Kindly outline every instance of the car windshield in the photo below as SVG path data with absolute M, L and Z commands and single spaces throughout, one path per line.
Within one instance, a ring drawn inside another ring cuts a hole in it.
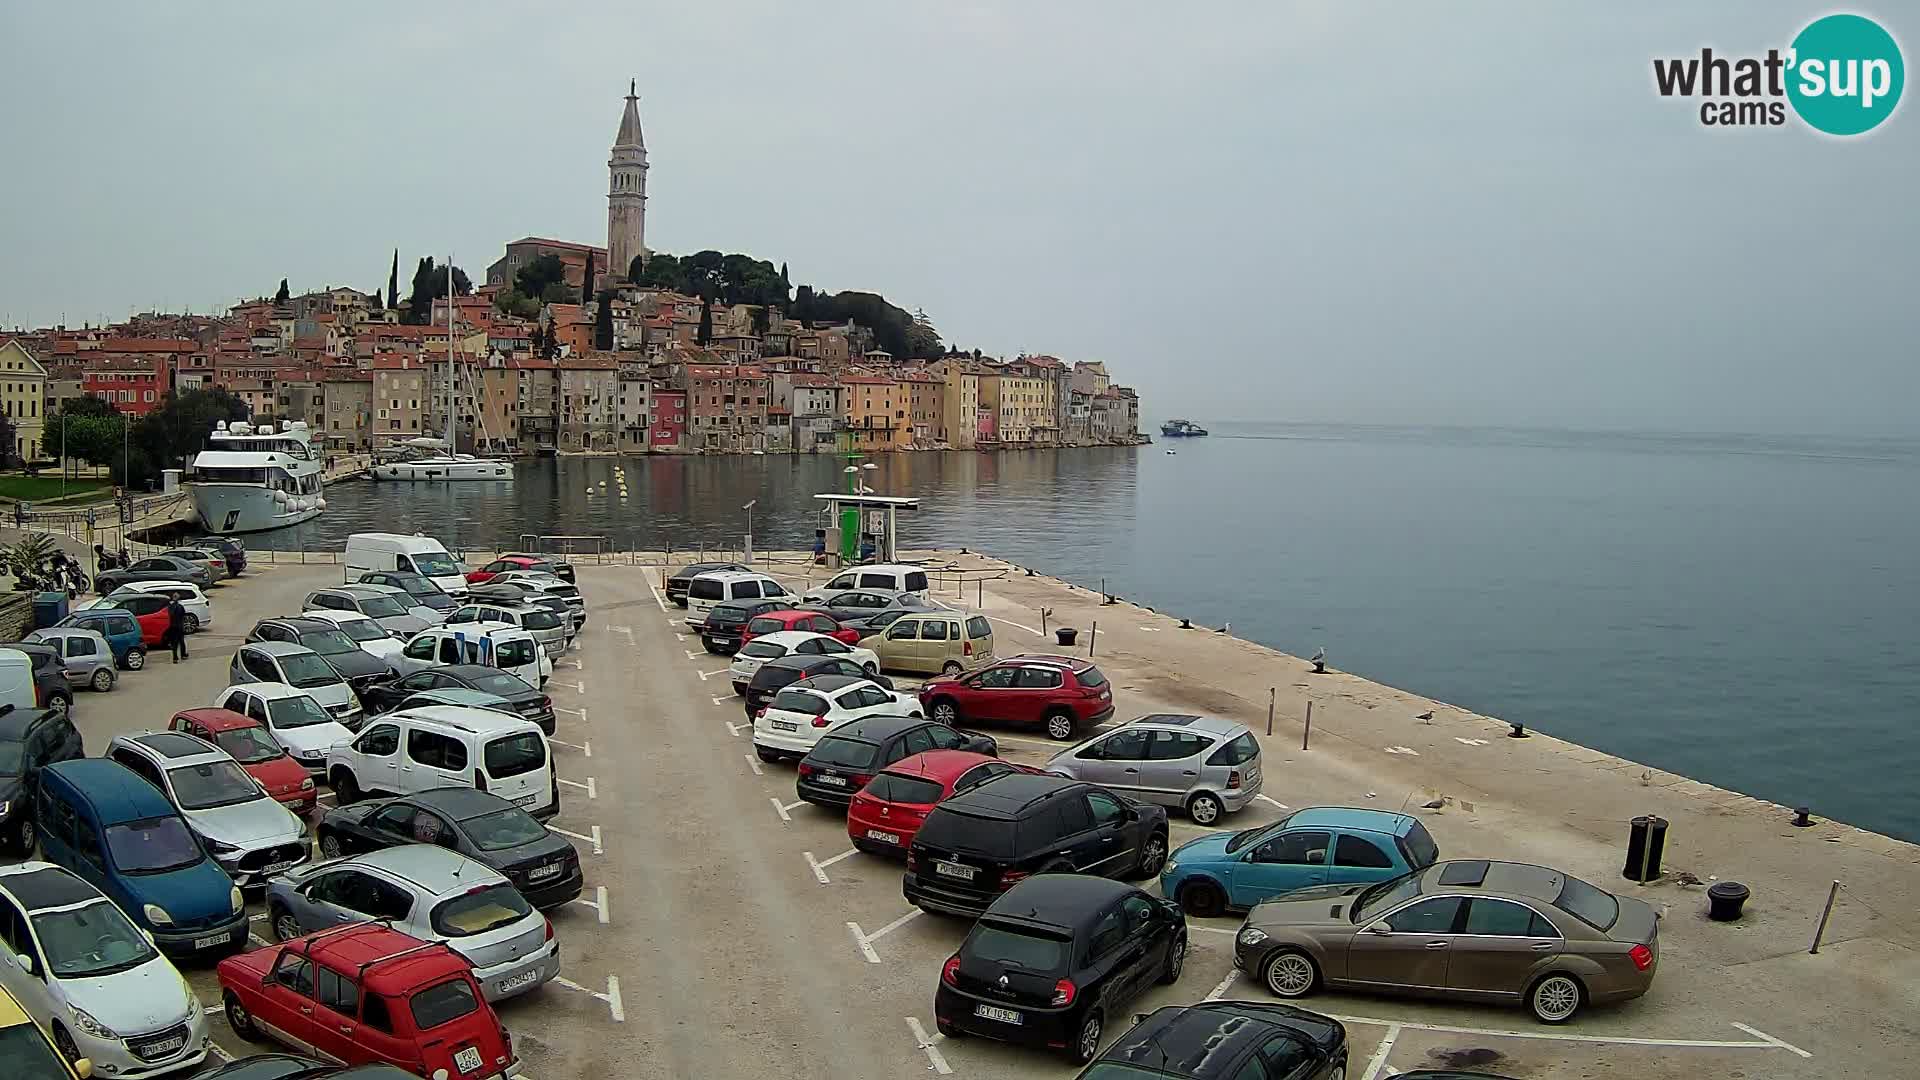
M 389 634 L 371 619 L 342 620 L 338 625 L 341 632 L 355 642 L 363 642 L 390 639 Z
M 331 718 L 317 702 L 304 695 L 271 700 L 267 705 L 271 726 L 277 729 L 291 729 L 329 722 Z
M 529 684 L 516 676 L 498 671 L 472 677 L 469 681 L 473 688 L 505 698 L 510 698 L 524 694 L 529 690 Z
M 1554 902 L 1557 907 L 1572 914 L 1601 931 L 1609 930 L 1619 918 L 1619 904 L 1614 896 L 1581 880 L 1567 875 L 1560 894 Z
M 46 956 L 48 968 L 54 975 L 66 978 L 99 977 L 134 968 L 155 958 L 157 954 L 153 946 L 127 919 L 113 903 L 103 900 L 76 909 L 39 913 L 32 915 L 32 923 Z
M 406 614 L 406 607 L 390 594 L 358 596 L 358 606 L 361 613 L 376 619 Z
M 331 685 L 340 681 L 340 675 L 319 656 L 309 653 L 293 653 L 280 656 L 278 660 L 288 684 L 296 687 L 307 688 Z
M 323 656 L 358 652 L 358 646 L 345 633 L 337 629 L 311 631 L 301 634 L 298 640 L 300 644 Z
M 7 741 L 0 741 L 0 776 L 16 776 L 20 774 L 24 750 L 23 742 Z
M 872 743 L 841 737 L 828 737 L 821 740 L 807 756 L 807 763 L 860 769 L 870 767 L 878 749 Z
M 436 933 L 452 938 L 476 935 L 517 922 L 531 914 L 532 908 L 511 885 L 502 882 L 477 888 L 440 903 L 432 912 L 431 924 Z
M 261 728 L 251 726 L 216 732 L 213 737 L 215 744 L 242 764 L 255 764 L 272 760 L 282 755 L 283 751 L 267 735 Z
M 265 797 L 261 789 L 235 761 L 215 761 L 169 769 L 168 776 L 178 804 L 184 810 L 201 810 L 241 803 Z
M 546 828 L 525 811 L 515 806 L 460 822 L 462 827 L 477 848 L 482 851 L 497 851 L 537 841 L 547 835 Z
M 1024 928 L 982 921 L 977 923 L 962 948 L 962 953 L 977 959 L 1001 965 L 1039 973 L 1050 973 L 1060 969 L 1066 957 L 1068 943 L 1055 936 L 1040 934 Z
M 1373 885 L 1358 896 L 1351 910 L 1351 920 L 1357 924 L 1409 899 L 1420 894 L 1419 872 L 1415 872 Z
M 737 655 L 759 659 L 774 659 L 786 655 L 787 649 L 779 644 L 760 641 L 749 642 Z
M 181 819 L 170 816 L 111 826 L 105 830 L 105 841 L 114 865 L 123 872 L 130 874 L 153 874 L 194 866 L 205 858 L 204 853 Z
M 447 577 L 464 575 L 464 567 L 453 559 L 448 553 L 415 553 L 411 558 L 417 570 L 423 575 L 430 577 Z M 416 591 L 409 585 L 405 586 L 410 593 Z
M 72 1080 L 73 1075 L 59 1059 L 37 1026 L 29 1021 L 6 1027 L 0 1027 L 0 1059 L 9 1063 L 9 1080 Z
M 1224 850 L 1229 854 L 1237 852 L 1267 835 L 1275 833 L 1285 828 L 1293 816 L 1289 814 L 1278 821 L 1269 825 L 1258 826 L 1237 832 L 1230 838 Z

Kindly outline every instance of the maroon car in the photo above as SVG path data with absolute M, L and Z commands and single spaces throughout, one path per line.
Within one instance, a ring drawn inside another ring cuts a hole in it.
M 1059 655 L 1020 655 L 953 677 L 941 676 L 928 681 L 920 691 L 920 700 L 928 716 L 948 724 L 990 722 L 1043 727 L 1050 738 L 1070 742 L 1079 733 L 1109 718 L 1114 712 L 1112 688 L 1104 674 L 1089 660 Z

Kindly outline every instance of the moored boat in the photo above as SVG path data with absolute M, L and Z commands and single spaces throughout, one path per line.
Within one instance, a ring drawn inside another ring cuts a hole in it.
M 217 535 L 263 531 L 294 525 L 316 517 L 325 510 L 323 456 L 312 444 L 313 436 L 304 421 L 283 422 L 277 431 L 273 424 L 217 423 L 206 448 L 190 461 L 190 488 L 195 510 L 208 531 Z

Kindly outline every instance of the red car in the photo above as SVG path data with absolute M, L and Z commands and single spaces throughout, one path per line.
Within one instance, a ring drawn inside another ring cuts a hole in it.
M 183 711 L 173 715 L 169 730 L 187 733 L 209 741 L 228 753 L 277 801 L 296 814 L 304 815 L 316 806 L 315 784 L 304 768 L 276 743 L 258 721 L 224 708 L 210 707 Z
M 253 1042 L 269 1037 L 303 1053 L 353 1066 L 374 1063 L 390 1064 L 418 1076 L 465 1080 L 505 1076 L 515 1069 L 510 1036 L 485 999 L 467 961 L 444 944 L 426 942 L 378 924 L 355 922 L 226 958 L 216 968 L 228 1021 L 236 1035 Z
M 507 555 L 487 564 L 481 568 L 466 573 L 466 580 L 471 584 L 481 584 L 491 580 L 497 574 L 512 570 L 525 570 L 558 575 L 558 568 L 550 561 L 526 555 Z
M 158 593 L 125 594 L 103 607 L 117 607 L 132 613 L 141 631 L 143 645 L 149 648 L 157 648 L 162 644 L 168 623 L 167 609 L 169 597 Z
M 1070 742 L 1078 733 L 1111 717 L 1114 711 L 1111 685 L 1102 672 L 1086 659 L 1053 655 L 1020 655 L 953 677 L 942 676 L 930 680 L 920 690 L 920 699 L 927 716 L 951 726 L 982 721 L 1041 726 L 1050 738 Z
M 756 636 L 790 630 L 810 631 L 832 637 L 848 645 L 857 645 L 861 637 L 858 631 L 843 627 L 831 616 L 803 610 L 785 609 L 766 612 L 752 618 L 743 630 L 740 644 L 744 645 Z
M 934 805 L 955 793 L 1011 772 L 1041 774 L 1042 770 L 963 750 L 931 750 L 912 755 L 887 767 L 853 796 L 848 811 L 848 832 L 854 846 L 864 852 L 904 857 L 918 829 Z

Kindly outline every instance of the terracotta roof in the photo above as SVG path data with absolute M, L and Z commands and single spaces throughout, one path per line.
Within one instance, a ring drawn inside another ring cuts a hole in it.
M 614 356 L 601 354 L 603 355 L 572 355 L 559 358 L 555 361 L 555 366 L 564 370 L 617 370 L 618 360 Z
M 539 245 L 563 249 L 580 253 L 593 252 L 604 257 L 607 253 L 607 249 L 603 247 L 529 236 L 510 242 L 505 246 L 510 247 L 526 245 Z
M 791 384 L 795 387 L 833 388 L 839 384 L 830 376 L 811 373 L 796 373 L 791 376 Z
M 106 338 L 99 343 L 99 352 L 151 353 L 192 353 L 198 348 L 197 344 L 191 340 L 134 338 Z
M 858 375 L 850 374 L 841 376 L 840 382 L 844 384 L 867 385 L 895 385 L 897 380 L 870 375 Z

